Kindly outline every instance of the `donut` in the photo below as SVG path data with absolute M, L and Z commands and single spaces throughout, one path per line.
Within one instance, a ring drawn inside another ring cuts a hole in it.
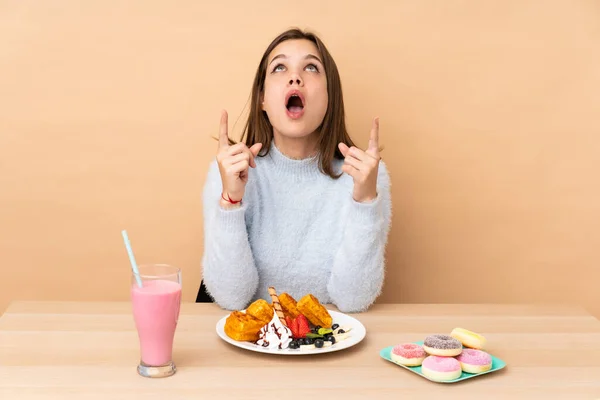
M 427 355 L 422 346 L 412 343 L 397 344 L 392 350 L 391 355 L 391 359 L 398 364 L 409 366 L 420 366 L 423 361 Z
M 477 333 L 462 328 L 458 328 L 453 329 L 450 335 L 454 338 L 458 340 L 466 347 L 481 350 L 485 348 L 486 342 L 485 337 Z
M 430 355 L 423 360 L 421 368 L 422 373 L 431 380 L 441 382 L 454 380 L 460 377 L 462 373 L 462 369 L 458 360 L 452 357 L 443 357 L 432 355 Z
M 430 335 L 425 338 L 423 346 L 424 349 L 428 354 L 433 355 L 445 357 L 452 357 L 457 355 L 461 353 L 462 349 L 462 344 L 456 339 L 448 335 L 440 334 L 436 334 L 434 335 Z
M 487 353 L 483 351 L 475 349 L 464 349 L 461 354 L 456 357 L 456 360 L 460 363 L 462 371 L 474 374 L 483 372 L 488 371 L 492 368 L 492 360 L 491 356 Z

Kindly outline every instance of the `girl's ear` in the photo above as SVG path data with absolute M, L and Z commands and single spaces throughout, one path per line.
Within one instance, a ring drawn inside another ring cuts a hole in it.
M 264 98 L 264 94 L 262 91 L 259 97 L 260 105 L 262 110 L 265 111 Z

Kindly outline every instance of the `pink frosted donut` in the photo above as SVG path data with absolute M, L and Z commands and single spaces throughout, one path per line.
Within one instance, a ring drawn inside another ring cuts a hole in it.
M 452 357 L 446 357 L 430 355 L 423 360 L 421 368 L 423 374 L 430 379 L 434 381 L 450 381 L 459 378 L 462 373 L 461 365 L 458 360 Z
M 484 372 L 490 370 L 492 366 L 492 360 L 491 356 L 487 353 L 483 351 L 474 349 L 464 349 L 461 354 L 456 357 L 456 359 L 461 365 L 462 370 L 465 372 L 474 374 Z
M 422 346 L 412 343 L 397 344 L 392 350 L 391 355 L 391 359 L 395 362 L 402 365 L 409 366 L 419 366 L 423 361 L 427 355 Z

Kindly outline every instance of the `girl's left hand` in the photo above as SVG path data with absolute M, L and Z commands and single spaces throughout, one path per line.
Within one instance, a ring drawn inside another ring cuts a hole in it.
M 338 147 L 345 158 L 345 162 L 341 170 L 353 177 L 354 183 L 353 197 L 355 201 L 363 203 L 373 201 L 377 196 L 377 184 L 378 170 L 380 158 L 379 151 L 379 118 L 375 118 L 373 121 L 368 148 L 364 151 L 354 146 L 350 147 L 343 143 L 339 143 Z

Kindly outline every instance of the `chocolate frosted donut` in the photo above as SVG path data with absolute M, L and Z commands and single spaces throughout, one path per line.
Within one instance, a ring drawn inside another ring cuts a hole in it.
M 458 355 L 462 352 L 462 343 L 456 339 L 449 335 L 441 334 L 437 334 L 433 335 L 430 335 L 425 338 L 423 346 L 424 349 L 428 354 L 433 355 L 451 357 Z

